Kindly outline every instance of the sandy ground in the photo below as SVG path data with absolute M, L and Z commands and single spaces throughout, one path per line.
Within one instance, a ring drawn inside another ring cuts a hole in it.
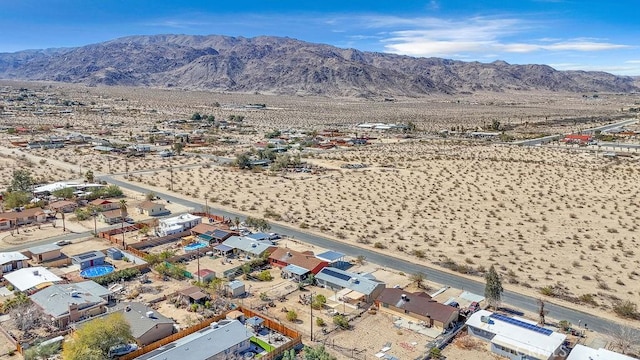
M 199 196 L 204 191 L 216 205 L 251 214 L 258 214 L 360 245 L 374 248 L 429 265 L 455 267 L 461 272 L 480 275 L 490 265 L 495 264 L 510 287 L 532 292 L 550 286 L 556 296 L 574 300 L 590 293 L 602 310 L 607 310 L 615 298 L 637 300 L 640 290 L 637 268 L 638 256 L 634 248 L 638 245 L 636 187 L 640 174 L 634 160 L 613 161 L 587 153 L 531 148 L 517 148 L 500 146 L 413 142 L 387 145 L 325 154 L 309 161 L 338 169 L 343 163 L 366 163 L 371 167 L 361 170 L 335 170 L 320 176 L 309 175 L 283 176 L 266 172 L 244 172 L 222 167 L 188 169 L 179 175 L 175 191 Z M 163 178 L 161 174 L 144 176 L 142 180 L 163 186 Z M 218 189 L 236 189 L 233 193 Z

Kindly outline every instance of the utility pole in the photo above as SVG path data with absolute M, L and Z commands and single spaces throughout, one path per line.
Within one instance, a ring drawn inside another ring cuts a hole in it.
M 170 174 L 170 190 L 173 191 L 173 171 L 171 161 L 170 163 L 170 170 L 169 168 Z
M 95 209 L 94 209 L 92 213 L 94 222 L 94 237 L 97 237 L 97 226 L 96 221 L 97 213 Z
M 314 292 L 311 292 L 310 296 L 310 327 L 310 339 L 312 343 L 313 341 L 313 300 Z

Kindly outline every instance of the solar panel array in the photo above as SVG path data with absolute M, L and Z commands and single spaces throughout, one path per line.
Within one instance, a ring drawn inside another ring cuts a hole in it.
M 539 333 L 549 336 L 553 333 L 553 331 L 542 327 L 525 322 L 514 318 L 508 317 L 504 315 L 495 313 L 490 315 L 490 317 L 510 324 L 514 325 Z
M 85 254 L 77 255 L 77 257 L 81 260 L 85 260 L 91 258 L 96 257 L 96 254 L 94 253 L 87 253 L 89 254 Z
M 340 273 L 327 268 L 325 268 L 321 271 L 326 274 L 340 279 L 345 281 L 349 281 L 351 278 L 351 276 L 346 274 Z
M 215 229 L 211 235 L 216 238 L 221 239 L 226 235 L 227 235 L 227 232 L 223 230 L 217 229 L 216 230 Z

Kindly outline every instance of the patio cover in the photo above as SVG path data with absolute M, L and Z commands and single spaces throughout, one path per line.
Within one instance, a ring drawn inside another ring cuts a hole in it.
M 214 249 L 223 252 L 228 252 L 234 249 L 233 248 L 233 247 L 223 244 L 220 244 L 214 247 Z
M 365 295 L 364 294 L 357 291 L 352 291 L 345 295 L 345 296 L 350 299 L 354 300 L 358 300 L 362 299 Z
M 283 268 L 283 272 L 287 272 L 300 276 L 304 275 L 310 272 L 310 271 L 306 269 L 296 265 L 290 264 Z
M 246 320 L 246 324 L 251 326 L 254 327 L 261 325 L 264 321 L 263 319 L 257 316 L 255 316 Z

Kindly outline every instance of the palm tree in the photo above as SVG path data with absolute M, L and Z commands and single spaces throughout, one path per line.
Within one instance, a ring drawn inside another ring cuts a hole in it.
M 127 211 L 127 204 L 126 200 L 122 199 L 119 201 L 122 224 L 122 244 L 124 248 L 125 246 L 125 235 L 124 228 L 125 220 L 128 214 Z

